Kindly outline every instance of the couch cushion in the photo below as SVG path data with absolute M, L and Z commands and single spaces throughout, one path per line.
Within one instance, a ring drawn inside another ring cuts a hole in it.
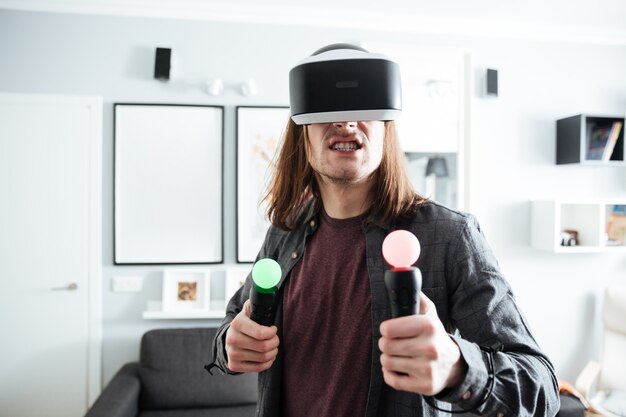
M 200 408 L 252 404 L 257 402 L 257 373 L 252 373 L 233 376 L 218 374 L 211 375 L 202 367 L 211 361 L 213 339 L 217 329 L 211 328 L 198 328 L 194 329 L 158 329 L 145 333 L 141 342 L 139 375 L 141 379 L 140 409 L 151 409 Z

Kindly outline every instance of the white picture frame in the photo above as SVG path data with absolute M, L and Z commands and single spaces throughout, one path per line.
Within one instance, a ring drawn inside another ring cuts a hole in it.
M 163 274 L 162 299 L 162 312 L 208 312 L 210 309 L 210 270 L 192 270 L 164 269 Z
M 247 268 L 227 268 L 225 276 L 225 300 L 226 304 L 239 289 L 244 285 L 247 278 L 251 270 Z
M 114 210 L 114 264 L 209 264 L 223 263 L 223 107 L 218 106 L 116 103 L 114 107 L 115 127 Z
M 261 247 L 270 224 L 265 215 L 267 205 L 261 201 L 265 194 L 267 185 L 272 173 L 273 165 L 280 143 L 281 138 L 289 119 L 289 107 L 273 106 L 238 106 L 236 110 L 237 116 L 237 170 L 236 174 L 237 196 L 237 263 L 252 263 Z

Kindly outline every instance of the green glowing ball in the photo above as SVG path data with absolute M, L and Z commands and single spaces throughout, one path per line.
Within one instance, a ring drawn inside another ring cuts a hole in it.
M 258 288 L 268 290 L 273 289 L 279 283 L 282 273 L 280 265 L 275 260 L 268 258 L 263 258 L 256 262 L 252 270 L 252 277 L 255 284 Z

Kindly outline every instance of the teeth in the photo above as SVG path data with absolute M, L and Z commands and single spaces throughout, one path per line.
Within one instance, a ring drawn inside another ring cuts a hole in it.
M 357 143 L 353 142 L 339 142 L 334 144 L 332 148 L 335 150 L 344 151 L 353 151 L 358 149 Z

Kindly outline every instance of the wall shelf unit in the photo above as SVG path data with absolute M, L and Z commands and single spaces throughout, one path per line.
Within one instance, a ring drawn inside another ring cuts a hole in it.
M 626 237 L 622 235 L 622 243 L 607 238 L 608 225 L 616 206 L 626 206 L 626 199 L 618 200 L 617 199 L 585 201 L 577 200 L 531 200 L 531 245 L 538 249 L 559 253 L 619 252 L 626 253 L 626 246 L 623 241 Z M 561 246 L 561 233 L 566 230 L 575 230 L 578 235 L 578 244 L 574 246 Z
M 581 114 L 557 120 L 556 164 L 567 164 L 576 163 L 586 165 L 625 165 L 624 117 L 594 116 Z
M 147 310 L 142 313 L 142 318 L 149 320 L 169 320 L 206 319 L 223 319 L 225 316 L 225 302 L 221 300 L 211 300 L 211 310 L 179 311 L 163 311 L 161 302 L 153 301 L 148 302 Z

